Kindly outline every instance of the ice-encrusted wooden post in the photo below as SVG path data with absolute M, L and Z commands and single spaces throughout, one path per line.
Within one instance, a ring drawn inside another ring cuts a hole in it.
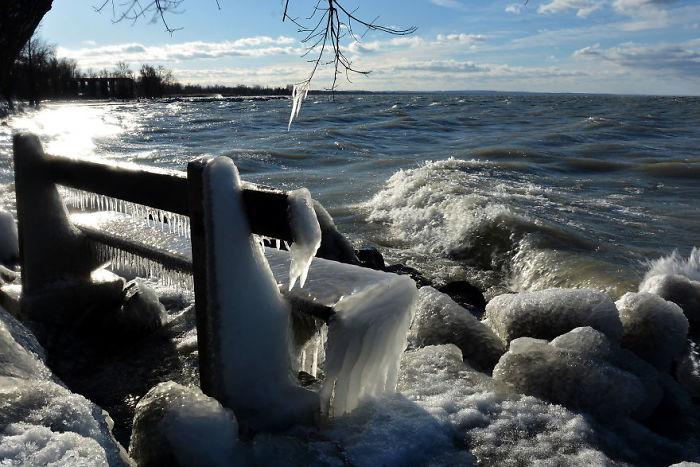
M 289 324 L 290 308 L 283 298 L 261 250 L 253 236 L 245 206 L 243 191 L 237 169 L 229 158 L 221 157 L 212 160 L 191 162 L 188 167 L 193 264 L 197 312 L 198 343 L 200 354 L 200 378 L 203 391 L 234 411 L 243 430 L 278 429 L 314 418 L 320 409 L 318 394 L 299 387 L 294 374 L 290 352 L 291 337 Z M 266 213 L 260 212 L 254 217 L 263 217 Z

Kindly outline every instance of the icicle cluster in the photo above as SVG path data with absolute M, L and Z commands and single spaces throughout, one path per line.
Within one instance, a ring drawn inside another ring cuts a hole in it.
M 306 81 L 304 82 L 293 86 L 292 95 L 292 108 L 288 125 L 288 131 L 290 130 L 292 122 L 299 114 L 301 107 L 302 102 L 307 96 L 309 91 L 310 81 Z
M 299 280 L 300 287 L 304 286 L 311 263 L 321 243 L 322 237 L 320 226 L 313 207 L 313 202 L 310 192 L 305 187 L 288 193 L 289 213 L 290 226 L 293 233 L 294 241 L 289 249 L 291 257 L 289 275 L 289 290 L 292 290 L 297 280 Z
M 182 237 L 190 238 L 190 222 L 189 217 L 158 209 L 109 197 L 71 188 L 62 187 L 60 191 L 65 204 L 70 210 L 87 212 L 96 211 L 109 211 L 122 213 L 138 219 L 146 220 L 147 224 L 162 231 Z
M 97 260 L 116 273 L 126 275 L 131 275 L 144 278 L 156 280 L 166 286 L 181 289 L 193 290 L 193 278 L 191 274 L 184 272 L 170 269 L 157 262 L 119 249 L 114 247 L 102 244 L 95 244 L 94 251 Z
M 322 366 L 325 355 L 325 348 L 327 337 L 327 326 L 323 325 L 313 338 L 310 339 L 304 346 L 299 354 L 298 361 L 299 370 L 304 371 L 317 378 L 319 368 Z

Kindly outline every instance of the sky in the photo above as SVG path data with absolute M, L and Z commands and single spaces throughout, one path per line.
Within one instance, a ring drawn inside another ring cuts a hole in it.
M 449 0 L 341 0 L 341 4 L 361 18 L 393 27 L 418 27 L 416 32 L 407 36 L 394 36 L 353 27 L 357 41 L 346 33 L 342 45 L 354 68 L 371 73 L 340 79 L 340 90 L 478 90 L 646 94 L 700 95 L 700 0 L 533 0 L 525 1 Z M 41 36 L 56 45 L 58 56 L 76 59 L 82 69 L 113 68 L 118 60 L 126 61 L 134 71 L 143 63 L 167 66 L 182 83 L 217 84 L 284 85 L 302 82 L 311 72 L 315 50 L 305 57 L 304 35 L 291 21 L 282 22 L 283 3 L 279 0 L 219 0 L 220 8 L 215 0 L 184 0 L 178 11 L 165 17 L 170 27 L 179 29 L 169 34 L 159 19 L 148 16 L 136 21 L 116 21 L 110 3 L 99 13 L 95 8 L 101 0 L 56 0 L 41 25 Z M 315 2 L 310 0 L 290 0 L 289 14 L 307 24 Z M 329 88 L 333 76 L 330 66 L 316 73 L 311 88 Z M 117 18 L 123 0 L 115 0 Z

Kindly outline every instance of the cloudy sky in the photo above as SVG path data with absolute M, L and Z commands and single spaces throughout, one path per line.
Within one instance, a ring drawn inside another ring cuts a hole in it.
M 359 43 L 348 39 L 344 46 L 356 69 L 372 71 L 368 76 L 354 76 L 352 83 L 343 82 L 341 89 L 394 90 L 487 90 L 664 94 L 700 94 L 700 0 L 554 0 L 506 1 L 470 0 L 344 0 L 348 9 L 358 7 L 357 16 L 395 27 L 417 26 L 414 35 L 397 37 L 368 32 Z M 180 12 L 166 17 L 171 28 L 182 28 L 169 35 L 160 22 L 146 18 L 134 24 L 129 21 L 114 22 L 110 4 L 100 14 L 91 6 L 102 2 L 57 0 L 42 24 L 42 36 L 57 45 L 59 55 L 76 59 L 82 68 L 112 68 L 118 59 L 128 62 L 133 70 L 146 62 L 171 67 L 179 81 L 197 83 L 284 85 L 302 81 L 312 69 L 296 26 L 282 20 L 281 0 L 219 0 L 220 10 L 214 0 L 184 0 Z M 304 22 L 315 2 L 304 0 L 291 0 L 290 14 Z M 330 86 L 330 69 L 317 74 L 312 87 L 321 88 Z

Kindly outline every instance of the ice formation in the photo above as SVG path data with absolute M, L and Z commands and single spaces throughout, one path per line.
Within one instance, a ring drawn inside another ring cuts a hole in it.
M 232 412 L 221 406 L 220 402 L 206 396 L 197 388 L 186 387 L 172 382 L 166 382 L 153 387 L 137 404 L 129 450 L 131 457 L 140 465 L 196 465 L 219 466 L 241 465 L 237 450 L 238 430 L 237 420 Z
M 516 338 L 525 336 L 546 339 L 552 339 L 577 327 L 590 326 L 604 333 L 613 340 L 621 337 L 623 330 L 614 302 L 604 292 L 588 289 L 550 289 L 542 291 L 500 295 L 494 298 L 487 304 L 484 318 L 487 323 L 506 344 Z
M 422 347 L 430 345 L 453 344 L 460 348 L 465 361 L 475 369 L 490 373 L 500 357 L 506 350 L 500 339 L 495 335 L 491 329 L 477 319 L 467 310 L 458 305 L 448 296 L 428 286 L 423 286 L 418 293 L 418 300 L 415 312 L 408 335 L 408 342 L 413 347 Z
M 375 396 L 384 392 L 395 390 L 400 358 L 406 346 L 406 335 L 413 311 L 417 293 L 414 282 L 406 276 L 388 276 L 391 277 L 361 292 L 343 298 L 334 307 L 335 315 L 329 324 L 325 368 L 326 377 L 321 391 L 322 409 L 327 415 L 338 416 L 353 410 L 363 396 Z
M 289 277 L 289 290 L 293 288 L 298 278 L 301 288 L 305 284 L 310 265 L 321 243 L 321 230 L 314 209 L 313 201 L 309 192 L 305 187 L 288 193 L 290 225 L 293 233 L 294 240 L 289 250 L 291 258 Z
M 316 394 L 298 387 L 293 374 L 290 350 L 289 311 L 266 260 L 251 233 L 241 197 L 241 184 L 236 167 L 229 158 L 221 157 L 209 161 L 204 171 L 204 214 L 207 237 L 208 315 L 206 336 L 199 335 L 199 346 L 206 345 L 209 353 L 207 373 L 213 380 L 209 382 L 211 393 L 227 407 L 233 410 L 242 426 L 254 428 L 278 428 L 312 418 L 319 406 Z
M 642 382 L 634 375 L 610 364 L 604 360 L 588 358 L 586 354 L 550 345 L 547 341 L 525 337 L 512 340 L 508 351 L 500 360 L 493 371 L 494 379 L 508 384 L 520 392 L 561 404 L 576 410 L 583 410 L 600 417 L 629 416 L 643 406 L 648 396 Z
M 0 318 L 0 458 L 11 465 L 57 465 L 67 461 L 82 465 L 110 465 L 114 466 L 131 464 L 125 452 L 114 439 L 110 431 L 111 420 L 104 411 L 83 397 L 68 390 L 54 377 L 35 351 L 39 345 L 25 331 L 20 333 L 20 326 L 1 309 Z
M 688 321 L 679 306 L 651 293 L 630 293 L 624 295 L 616 304 L 624 330 L 621 340 L 621 345 L 638 355 L 661 371 L 668 371 L 674 359 L 680 356 L 685 349 L 688 330 Z
M 689 341 L 688 347 L 679 362 L 675 372 L 675 376 L 681 386 L 694 398 L 700 398 L 700 353 L 698 350 L 698 346 L 694 341 Z
M 17 227 L 13 216 L 10 212 L 0 209 L 0 263 L 7 263 L 18 259 L 19 251 Z
M 301 108 L 302 102 L 307 96 L 309 91 L 310 83 L 310 79 L 299 84 L 294 84 L 292 92 L 292 108 L 288 124 L 288 131 L 290 130 L 292 122 L 299 114 Z

